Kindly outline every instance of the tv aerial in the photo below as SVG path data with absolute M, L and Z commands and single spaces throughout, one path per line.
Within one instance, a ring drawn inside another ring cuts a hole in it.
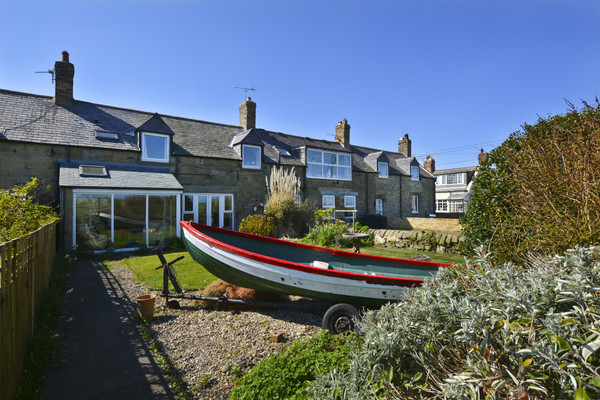
M 35 73 L 49 73 L 51 75 L 52 83 L 53 85 L 55 82 L 55 71 L 53 69 L 49 69 L 46 71 L 35 71 Z
M 244 90 L 245 94 L 245 98 L 248 97 L 248 93 L 249 91 L 254 92 L 257 90 L 254 87 L 254 83 L 251 88 L 241 87 L 234 87 L 237 89 Z

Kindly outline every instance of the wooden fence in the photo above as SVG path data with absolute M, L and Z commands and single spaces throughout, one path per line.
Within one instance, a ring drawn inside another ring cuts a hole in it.
M 30 234 L 5 243 L 0 244 L 0 399 L 11 399 L 16 393 L 24 369 L 27 345 L 33 334 L 36 311 L 43 295 L 48 287 L 50 275 L 54 264 L 56 245 L 56 222 L 53 222 Z

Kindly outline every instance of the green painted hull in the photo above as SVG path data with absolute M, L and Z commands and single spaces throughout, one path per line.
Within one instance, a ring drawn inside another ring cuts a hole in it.
M 257 290 L 300 296 L 338 303 L 347 303 L 364 306 L 379 306 L 388 302 L 400 300 L 408 287 L 420 285 L 424 279 L 432 276 L 440 267 L 448 264 L 441 264 L 366 255 L 305 245 L 183 222 L 184 233 L 182 237 L 190 255 L 210 272 L 228 283 Z

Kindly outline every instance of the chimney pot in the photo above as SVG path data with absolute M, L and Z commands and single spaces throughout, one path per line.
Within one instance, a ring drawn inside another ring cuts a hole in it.
M 62 61 L 65 62 L 69 62 L 69 53 L 67 51 L 63 51 L 62 54 Z

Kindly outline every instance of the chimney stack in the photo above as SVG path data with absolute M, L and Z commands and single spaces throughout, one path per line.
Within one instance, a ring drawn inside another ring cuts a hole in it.
M 337 124 L 335 128 L 335 140 L 345 146 L 350 146 L 350 126 L 345 118 Z
M 424 168 L 432 174 L 434 174 L 435 170 L 435 161 L 432 157 L 428 156 L 427 157 L 424 163 Z
M 240 126 L 244 127 L 244 129 L 249 129 L 256 128 L 256 103 L 251 100 L 251 97 L 247 97 L 244 103 L 240 104 L 239 109 L 239 116 Z
M 55 78 L 55 92 L 54 101 L 56 105 L 69 107 L 74 105 L 73 90 L 74 65 L 69 62 L 69 53 L 66 51 L 62 51 L 62 61 L 57 61 L 54 66 Z
M 405 134 L 398 142 L 398 151 L 399 153 L 403 153 L 406 157 L 411 157 L 411 141 L 408 134 Z
M 479 165 L 487 158 L 488 154 L 489 153 L 484 152 L 484 150 L 482 147 L 480 154 L 478 156 L 478 161 Z

